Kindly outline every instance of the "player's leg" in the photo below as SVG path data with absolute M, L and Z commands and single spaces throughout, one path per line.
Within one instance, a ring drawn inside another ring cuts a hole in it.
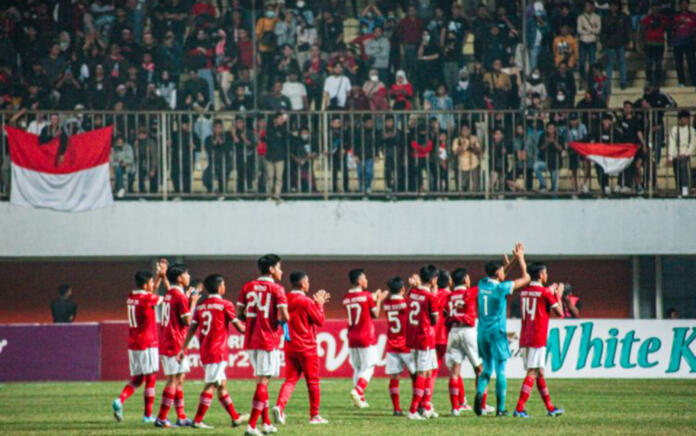
M 561 416 L 565 411 L 561 408 L 555 407 L 551 401 L 550 395 L 548 390 L 544 376 L 544 371 L 541 367 L 538 371 L 536 381 L 538 390 L 541 396 L 547 410 L 549 416 Z
M 123 405 L 125 402 L 143 382 L 144 378 L 142 374 L 138 374 L 136 375 L 132 375 L 131 380 L 126 384 L 117 398 L 113 400 L 112 404 L 113 414 L 115 418 L 118 422 L 122 421 L 123 417 Z
M 153 413 L 153 407 L 155 399 L 156 391 L 156 383 L 157 373 L 152 373 L 144 375 L 145 388 L 144 391 L 144 419 L 147 419 L 149 421 L 154 421 L 152 417 Z
M 177 381 L 177 374 L 171 374 L 166 376 L 166 382 L 163 390 L 160 408 L 155 425 L 163 427 L 167 427 L 171 426 L 167 418 L 170 409 L 174 401 L 178 384 Z
M 461 376 L 461 364 L 457 362 L 450 360 L 451 359 L 448 355 L 447 359 L 448 367 L 450 372 L 449 385 L 448 384 L 451 407 L 451 412 L 453 416 L 460 416 L 460 392 L 462 383 Z
M 496 359 L 495 362 L 496 384 L 497 414 L 499 416 L 503 416 L 507 414 L 505 409 L 506 399 L 507 385 L 506 372 L 506 368 L 507 358 L 503 359 Z
M 233 403 L 232 399 L 229 394 L 226 388 L 226 380 L 221 380 L 218 384 L 217 391 L 218 395 L 218 399 L 223 407 L 227 412 L 231 419 L 232 427 L 236 427 L 248 421 L 249 416 L 245 414 L 246 415 L 240 415 L 236 410 Z
M 203 422 L 204 417 L 212 402 L 213 397 L 216 385 L 215 383 L 209 383 L 207 380 L 204 388 L 201 393 L 197 410 L 193 422 L 193 427 L 198 428 L 212 428 L 204 423 Z
M 483 412 L 482 403 L 483 396 L 489 383 L 493 369 L 493 361 L 490 343 L 482 335 L 478 335 L 478 349 L 483 365 L 481 373 L 478 378 L 476 389 L 476 395 L 474 405 L 474 410 L 476 414 L 480 416 Z
M 426 373 L 425 371 L 417 371 L 416 376 L 413 383 L 413 391 L 411 405 L 410 404 L 408 419 L 424 419 L 418 412 L 418 408 L 423 398 L 424 392 Z
M 252 409 L 250 414 L 249 425 L 250 428 L 256 430 L 257 423 L 262 414 L 268 400 L 268 384 L 270 381 L 270 376 L 258 376 L 257 379 L 256 389 L 252 401 Z
M 526 376 L 523 382 L 518 400 L 513 416 L 525 418 L 529 416 L 525 410 L 525 404 L 529 397 L 534 385 L 534 381 L 537 374 L 536 368 L 529 368 L 527 371 Z M 526 356 L 528 348 L 523 348 L 521 351 L 522 356 L 526 368 L 527 366 Z
M 478 377 L 480 376 L 483 367 L 481 358 L 479 352 L 477 336 L 477 330 L 473 327 L 468 327 L 463 329 L 462 335 L 461 348 L 466 359 L 471 364 L 475 374 L 475 387 L 478 383 Z M 460 376 L 460 390 L 460 410 L 471 410 L 471 406 L 468 405 L 465 394 L 463 380 Z M 481 401 L 482 410 L 487 413 L 493 411 L 487 409 L 487 390 L 485 390 L 482 396 Z
M 482 409 L 486 412 L 492 412 L 495 410 L 493 408 L 488 406 L 487 403 L 487 387 L 482 396 L 481 405 Z M 478 366 L 474 366 L 473 368 L 475 375 L 475 386 L 478 387 L 479 378 L 483 371 L 483 363 L 479 363 Z M 466 399 L 464 398 L 462 404 L 466 404 Z
M 272 411 L 275 423 L 285 424 L 285 419 L 284 410 L 302 373 L 302 365 L 299 356 L 286 354 L 285 365 L 285 372 L 286 378 L 279 392 L 276 404 L 273 408 Z
M 187 417 L 185 410 L 185 406 L 183 386 L 177 384 L 176 388 L 174 400 L 174 404 L 177 416 L 177 425 L 184 423 L 190 423 L 191 421 Z
M 310 406 L 309 410 L 310 416 L 309 424 L 325 424 L 329 422 L 319 415 L 321 396 L 319 373 L 319 358 L 317 354 L 312 354 L 310 355 L 304 355 L 302 358 L 304 373 L 307 386 Z

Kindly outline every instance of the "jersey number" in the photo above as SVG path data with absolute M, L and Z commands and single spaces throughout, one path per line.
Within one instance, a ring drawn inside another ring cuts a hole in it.
M 127 306 L 128 310 L 128 315 L 129 327 L 133 328 L 137 328 L 138 327 L 137 323 L 136 312 L 136 306 L 132 305 L 128 305 L 130 306 Z
M 401 328 L 402 328 L 398 312 L 387 312 L 388 321 L 390 324 L 390 332 L 394 334 L 397 334 L 401 332 Z
M 483 297 L 484 315 L 487 316 L 488 316 L 488 296 L 484 295 Z
M 269 317 L 270 309 L 270 305 L 271 295 L 266 292 L 248 292 L 248 299 L 246 315 L 248 317 L 256 317 L 259 312 L 264 313 L 266 319 L 270 318 Z M 251 310 L 256 307 L 255 311 Z
M 419 323 L 418 319 L 416 318 L 420 315 L 421 308 L 420 304 L 416 301 L 412 301 L 410 305 L 411 310 L 409 312 L 409 324 L 412 325 L 418 325 Z
M 169 323 L 171 311 L 171 307 L 170 303 L 165 303 L 162 305 L 161 320 L 161 325 L 166 327 Z
M 457 309 L 465 305 L 464 304 L 464 303 L 460 301 L 450 301 L 449 304 L 449 308 L 448 313 L 450 317 L 459 317 L 464 315 L 464 314 L 457 311 Z
M 529 319 L 534 322 L 537 304 L 537 299 L 523 298 L 521 300 L 521 311 L 522 319 L 525 320 L 527 319 L 527 315 L 529 315 Z
M 353 303 L 346 305 L 349 326 L 355 326 L 358 322 L 361 316 L 362 308 L 359 303 Z M 355 316 L 353 316 L 353 309 L 355 313 Z
M 202 320 L 202 325 L 201 334 L 205 336 L 209 333 L 211 327 L 212 315 L 209 311 L 205 311 L 201 314 Z

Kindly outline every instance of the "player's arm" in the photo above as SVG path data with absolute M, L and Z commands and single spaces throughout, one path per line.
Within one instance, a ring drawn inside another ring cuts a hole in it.
M 160 258 L 156 264 L 156 268 L 155 287 L 154 285 L 155 290 L 159 289 L 160 283 L 164 282 L 166 290 L 170 288 L 170 284 L 166 277 L 166 273 L 168 266 L 168 261 L 164 258 Z
M 564 313 L 562 299 L 563 294 L 564 290 L 564 285 L 556 283 L 550 287 L 551 293 L 552 291 L 554 298 L 555 296 L 555 301 L 551 304 L 551 308 L 553 312 L 559 317 L 564 317 Z
M 246 320 L 245 311 L 246 306 L 245 297 L 245 292 L 244 288 L 243 288 L 240 293 L 238 299 L 236 303 L 236 316 L 239 320 L 244 321 Z
M 388 291 L 383 291 L 379 289 L 373 293 L 373 297 L 375 301 L 374 307 L 372 307 L 370 312 L 373 319 L 375 319 L 379 317 L 380 312 L 382 304 L 388 294 Z
M 308 304 L 308 314 L 313 324 L 318 326 L 322 326 L 325 321 L 325 314 L 324 307 L 325 303 L 330 300 L 330 294 L 322 289 L 315 293 L 312 297 L 314 304 Z
M 185 351 L 188 347 L 190 342 L 194 336 L 198 328 L 198 324 L 196 320 L 193 320 L 190 326 L 187 331 L 187 335 L 186 335 L 182 349 L 177 356 L 177 359 L 180 361 L 184 358 Z
M 521 271 L 521 277 L 513 281 L 513 291 L 522 288 L 526 286 L 530 283 L 531 279 L 527 271 L 527 265 L 524 256 L 524 248 L 523 244 L 518 242 L 515 247 L 514 254 L 520 267 Z
M 243 333 L 245 332 L 245 325 L 239 318 L 235 318 L 232 322 L 233 325 L 238 332 Z
M 192 292 L 190 295 L 190 306 L 184 301 L 182 305 L 185 310 L 188 307 L 189 310 L 186 312 L 181 314 L 181 322 L 185 325 L 191 324 L 196 307 L 197 303 L 201 296 L 198 292 Z
M 435 296 L 431 294 L 430 298 L 429 299 L 429 308 L 431 325 L 436 325 L 438 321 L 439 314 L 437 309 L 438 303 Z

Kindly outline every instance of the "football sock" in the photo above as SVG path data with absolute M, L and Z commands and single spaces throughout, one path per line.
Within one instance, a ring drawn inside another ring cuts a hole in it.
M 143 375 L 139 375 L 131 378 L 129 382 L 123 389 L 119 396 L 119 400 L 123 403 L 127 400 L 142 383 L 143 381 Z
M 223 397 L 218 396 L 219 400 L 228 413 L 232 419 L 233 420 L 237 420 L 239 417 L 239 415 L 235 409 L 233 402 L 228 393 L 225 393 Z
M 355 388 L 358 393 L 361 397 L 364 395 L 364 392 L 368 384 L 367 380 L 363 378 L 359 378 L 356 384 Z
M 182 386 L 178 386 L 176 390 L 174 403 L 178 418 L 179 419 L 184 420 L 188 417 L 185 412 L 184 394 Z
M 424 389 L 425 379 L 422 375 L 417 375 L 414 381 L 412 402 L 409 411 L 411 413 L 416 413 L 420 404 L 424 394 Z
M 396 379 L 390 379 L 389 387 L 389 391 L 394 411 L 398 411 L 402 409 L 400 409 L 400 404 L 399 385 L 400 381 L 397 377 Z
M 458 409 L 460 405 L 460 382 L 461 378 L 452 376 L 449 380 L 449 393 L 452 411 Z
M 150 417 L 152 415 L 156 392 L 156 374 L 149 374 L 144 376 L 145 381 L 144 400 L 145 404 L 144 411 L 144 416 Z
M 202 422 L 205 415 L 212 402 L 213 392 L 203 392 L 200 396 L 199 403 L 196 414 L 194 420 L 195 423 L 199 423 Z
M 163 391 L 160 409 L 158 415 L 158 420 L 163 420 L 167 419 L 168 413 L 174 401 L 176 391 L 176 387 L 165 387 L 164 391 Z
M 460 406 L 466 404 L 466 399 L 464 385 L 462 376 L 458 376 L 458 381 L 459 393 L 458 402 Z
M 550 411 L 554 410 L 554 407 L 551 401 L 550 395 L 546 385 L 545 379 L 542 375 L 538 375 L 536 381 L 537 387 L 540 394 L 545 405 L 547 410 Z
M 496 363 L 496 388 L 497 410 L 501 411 L 505 410 L 506 400 L 507 385 L 507 381 L 505 371 L 505 367 L 508 360 L 497 360 Z
M 265 407 L 267 395 L 267 386 L 261 383 L 257 384 L 255 393 L 252 402 L 252 408 L 249 422 L 249 426 L 256 429 L 256 424 L 262 412 Z
M 435 376 L 431 375 L 425 379 L 424 392 L 423 398 L 421 402 L 421 407 L 429 411 L 432 407 L 431 401 L 433 394 Z
M 527 376 L 524 380 L 521 388 L 519 397 L 517 405 L 515 410 L 518 412 L 523 412 L 525 404 L 529 397 L 534 385 L 534 376 Z

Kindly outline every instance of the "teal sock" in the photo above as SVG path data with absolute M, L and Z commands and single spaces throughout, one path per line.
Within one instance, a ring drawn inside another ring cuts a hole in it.
M 506 399 L 507 385 L 506 373 L 505 372 L 506 360 L 501 360 L 496 362 L 496 386 L 497 408 L 498 411 L 502 411 L 505 410 Z

